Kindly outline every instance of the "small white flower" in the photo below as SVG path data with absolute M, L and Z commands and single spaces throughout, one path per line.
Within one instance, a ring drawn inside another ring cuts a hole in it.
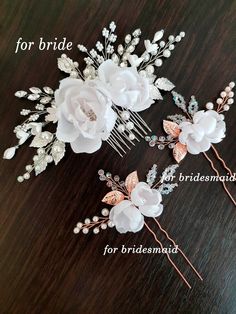
M 35 107 L 36 111 L 37 110 L 43 111 L 44 109 L 44 105 L 42 104 L 37 104 Z
M 114 47 L 112 45 L 108 45 L 107 48 L 107 53 L 111 53 L 110 54 L 114 52 Z
M 99 40 L 96 44 L 96 49 L 97 47 L 98 51 L 102 51 L 103 49 L 103 45 Z
M 115 206 L 111 209 L 109 217 L 110 221 L 112 221 L 116 228 L 118 232 L 123 233 L 130 232 L 134 232 L 134 233 L 139 231 L 143 228 L 144 222 L 144 218 L 140 211 L 133 205 L 131 201 L 125 200 L 124 200 Z
M 98 63 L 101 64 L 104 62 L 104 58 L 103 57 L 98 55 L 97 58 Z
M 156 189 L 152 189 L 146 182 L 139 182 L 133 190 L 132 189 L 131 195 L 131 199 L 132 203 L 138 207 L 140 211 L 144 216 L 151 217 L 155 217 L 160 216 L 163 210 L 162 199 L 161 193 Z
M 16 136 L 19 140 L 19 145 L 21 145 L 28 139 L 29 135 L 29 133 L 28 133 L 22 129 L 20 129 L 16 132 Z M 27 128 L 29 128 L 29 124 L 28 123 Z
M 29 128 L 30 130 L 31 128 L 31 133 L 32 135 L 36 135 L 40 133 L 41 133 L 42 129 L 42 123 L 38 122 L 32 122 L 28 124 Z
M 110 29 L 113 33 L 115 31 L 116 27 L 116 25 L 114 21 L 112 21 L 109 26 Z
M 84 58 L 84 62 L 85 61 L 87 65 L 91 65 L 95 62 L 89 57 L 85 57 L 87 58 Z
M 90 55 L 94 58 L 96 58 L 97 54 L 96 50 L 94 49 L 93 48 L 90 52 Z
M 87 50 L 87 49 L 84 45 L 78 44 L 77 46 L 80 51 L 82 52 L 86 52 Z
M 163 210 L 162 200 L 162 196 L 160 192 L 156 189 L 152 189 L 146 182 L 139 182 L 132 191 L 130 196 L 130 200 L 124 200 L 119 203 L 111 209 L 109 217 L 110 221 L 114 224 L 118 232 L 122 233 L 131 232 L 138 232 L 143 228 L 144 224 L 144 216 L 149 217 L 155 217 L 160 216 Z
M 131 66 L 136 67 L 138 67 L 141 63 L 143 60 L 143 59 L 141 56 L 140 58 L 136 55 L 135 54 L 131 55 L 132 54 L 128 55 L 128 60 L 131 65 Z
M 109 34 L 109 30 L 105 28 L 103 28 L 102 33 L 102 35 L 106 38 L 108 38 Z
M 113 34 L 112 33 L 109 37 L 110 42 L 114 43 L 116 41 L 117 37 L 117 35 Z
M 104 94 L 111 98 L 115 105 L 138 112 L 146 109 L 150 107 L 154 102 L 150 97 L 149 90 L 149 82 L 147 78 L 143 77 L 138 73 L 136 68 L 132 67 L 128 67 L 122 68 L 117 65 L 111 60 L 107 60 L 101 64 L 98 69 L 98 78 L 97 83 L 100 88 Z
M 157 44 L 153 44 L 149 41 L 151 40 L 145 40 L 144 43 L 146 50 L 148 53 L 156 53 L 158 48 L 158 45 Z
M 45 116 L 45 120 L 51 122 L 56 123 L 58 121 L 57 112 L 57 108 L 55 107 L 50 107 L 48 108 L 47 109 L 48 115 Z
M 206 151 L 210 149 L 211 143 L 220 143 L 225 136 L 226 127 L 225 123 L 222 119 L 222 115 L 213 110 L 208 110 L 206 111 L 202 110 L 197 112 L 193 116 L 193 122 L 182 122 L 180 125 L 181 132 L 179 138 L 180 143 L 185 144 L 189 153 L 194 154 L 198 154 Z
M 57 130 L 56 135 L 59 140 L 65 142 L 69 142 L 72 148 L 75 153 L 82 153 L 80 152 L 92 153 L 96 151 L 101 147 L 102 141 L 108 138 L 115 124 L 116 118 L 117 117 L 115 113 L 111 108 L 112 104 L 110 100 L 99 91 L 94 81 L 86 81 L 84 82 L 77 79 L 67 78 L 60 82 L 59 89 L 55 91 L 55 102 L 58 110 L 57 114 L 58 118 Z

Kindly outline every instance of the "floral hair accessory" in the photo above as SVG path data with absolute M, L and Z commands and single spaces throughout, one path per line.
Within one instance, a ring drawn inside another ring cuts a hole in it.
M 137 29 L 131 34 L 126 35 L 124 44 L 120 44 L 116 48 L 114 44 L 118 36 L 114 33 L 116 27 L 115 22 L 111 22 L 108 28 L 102 30 L 103 42 L 97 41 L 94 48 L 89 50 L 83 45 L 78 44 L 78 49 L 87 55 L 84 59 L 86 65 L 82 70 L 79 64 L 63 53 L 58 60 L 58 68 L 70 76 L 60 81 L 59 87 L 55 92 L 49 87 L 31 87 L 28 92 L 22 90 L 15 93 L 16 97 L 27 99 L 36 103 L 33 109 L 22 109 L 21 115 L 29 117 L 14 129 L 18 142 L 15 146 L 8 148 L 4 153 L 4 159 L 12 159 L 17 149 L 25 142 L 31 140 L 29 146 L 38 149 L 33 158 L 33 163 L 26 166 L 26 172 L 17 178 L 19 182 L 30 178 L 30 174 L 34 169 L 36 176 L 45 170 L 48 164 L 53 162 L 57 164 L 65 155 L 66 143 L 69 143 L 74 153 L 92 153 L 98 150 L 105 140 L 121 157 L 134 145 L 136 140 L 145 136 L 150 129 L 138 112 L 147 109 L 158 100 L 162 99 L 161 91 L 171 91 L 175 86 L 165 78 L 158 78 L 154 73 L 156 68 L 161 66 L 164 59 L 169 58 L 176 45 L 185 35 L 184 31 L 176 36 L 170 35 L 167 41 L 162 40 L 164 34 L 163 30 L 156 32 L 152 41 L 144 40 L 145 51 L 139 56 L 133 53 L 140 41 L 141 30 Z M 53 127 L 48 130 L 49 124 Z
M 213 144 L 216 144 L 220 142 L 225 138 L 226 128 L 225 118 L 223 113 L 229 110 L 231 105 L 234 103 L 234 92 L 231 90 L 235 87 L 235 82 L 230 82 L 228 86 L 220 93 L 220 97 L 216 99 L 216 104 L 209 102 L 206 105 L 206 110 L 199 110 L 198 103 L 193 95 L 187 106 L 184 97 L 172 90 L 172 92 L 174 103 L 182 110 L 184 114 L 177 114 L 166 117 L 170 120 L 163 120 L 163 126 L 164 130 L 167 134 L 167 136 L 162 136 L 158 138 L 157 135 L 147 136 L 146 139 L 151 147 L 157 146 L 160 151 L 166 147 L 173 149 L 173 155 L 178 164 L 189 153 L 195 155 L 202 153 L 209 162 L 212 168 L 218 177 L 221 177 L 213 162 L 206 152 L 211 149 L 224 168 L 230 175 L 233 179 L 235 173 L 227 166 L 224 160 L 220 157 L 219 153 Z M 236 207 L 236 201 L 227 188 L 225 182 L 221 181 L 226 192 Z
M 163 172 L 161 176 L 157 179 L 157 165 L 154 164 L 147 174 L 146 178 L 146 182 L 140 182 L 138 178 L 137 171 L 131 172 L 123 182 L 118 175 L 112 176 L 112 174 L 103 170 L 98 171 L 99 177 L 101 181 L 105 181 L 107 185 L 112 191 L 107 193 L 101 201 L 113 207 L 109 211 L 108 207 L 101 210 L 102 217 L 94 216 L 92 219 L 86 218 L 84 223 L 78 222 L 74 230 L 75 235 L 81 231 L 84 234 L 88 234 L 91 229 L 94 234 L 98 234 L 100 230 L 104 230 L 108 227 L 114 227 L 120 233 L 125 233 L 130 232 L 135 233 L 144 228 L 150 233 L 163 251 L 167 258 L 178 274 L 188 287 L 191 288 L 191 286 L 183 274 L 176 265 L 168 252 L 163 250 L 163 245 L 155 232 L 150 225 L 149 218 L 153 220 L 155 224 L 158 228 L 182 256 L 187 263 L 201 280 L 203 280 L 201 276 L 194 267 L 184 253 L 161 225 L 157 218 L 161 215 L 163 211 L 162 196 L 166 195 L 172 192 L 177 185 L 176 183 L 168 183 L 169 178 L 173 176 L 178 166 L 177 164 L 168 166 Z

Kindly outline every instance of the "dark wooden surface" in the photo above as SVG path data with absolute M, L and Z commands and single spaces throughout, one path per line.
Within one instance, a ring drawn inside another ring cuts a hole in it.
M 220 183 L 182 183 L 176 191 L 164 200 L 165 211 L 159 220 L 182 247 L 204 278 L 204 283 L 200 282 L 179 259 L 180 264 L 194 287 L 190 292 L 179 279 L 163 255 L 118 255 L 102 256 L 106 243 L 115 248 L 124 244 L 128 246 L 137 245 L 152 246 L 154 242 L 146 230 L 136 234 L 119 235 L 114 229 L 105 231 L 96 236 L 74 235 L 72 231 L 77 221 L 96 214 L 102 209 L 101 199 L 107 191 L 106 186 L 97 179 L 97 170 L 103 168 L 123 177 L 137 168 L 141 179 L 155 161 L 161 170 L 172 161 L 169 151 L 159 152 L 142 143 L 121 160 L 107 145 L 93 155 L 75 155 L 68 149 L 67 157 L 56 167 L 50 167 L 45 173 L 22 184 L 16 182 L 17 175 L 21 174 L 24 167 L 32 157 L 32 150 L 24 147 L 11 162 L 0 160 L 0 313 L 15 314 L 53 313 L 57 314 L 94 313 L 202 313 L 236 314 L 236 210 L 224 193 Z M 19 110 L 29 105 L 13 97 L 15 91 L 33 86 L 58 86 L 58 82 L 63 76 L 56 67 L 56 59 L 61 53 L 57 51 L 41 52 L 34 48 L 31 52 L 14 53 L 16 40 L 21 37 L 28 41 L 38 41 L 41 36 L 46 40 L 65 37 L 74 43 L 74 49 L 69 54 L 74 60 L 83 61 L 75 45 L 79 42 L 92 47 L 100 35 L 100 30 L 112 20 L 118 23 L 117 33 L 122 37 L 139 26 L 142 30 L 144 39 L 152 37 L 155 31 L 165 27 L 167 35 L 183 30 L 187 33 L 185 38 L 159 71 L 159 76 L 166 76 L 176 84 L 177 90 L 187 96 L 196 95 L 201 105 L 212 99 L 235 77 L 235 24 L 236 2 L 228 0 L 154 1 L 87 1 L 36 1 L 2 0 L 0 10 L 0 91 L 1 99 L 0 112 L 1 156 L 5 148 L 15 144 L 12 128 L 20 121 Z M 217 146 L 232 169 L 236 169 L 235 121 L 236 117 L 236 105 L 227 115 L 227 138 Z M 155 132 L 161 133 L 161 121 L 170 112 L 176 112 L 169 95 L 143 115 Z M 203 156 L 189 156 L 182 164 L 180 171 L 185 174 L 196 173 L 213 174 Z M 230 189 L 235 196 L 235 185 L 230 184 Z

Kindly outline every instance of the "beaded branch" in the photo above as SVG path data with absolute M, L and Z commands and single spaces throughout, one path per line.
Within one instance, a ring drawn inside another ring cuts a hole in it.
M 124 43 L 114 47 L 117 37 L 115 33 L 116 23 L 110 22 L 109 27 L 102 30 L 103 41 L 97 41 L 94 48 L 89 50 L 83 45 L 79 44 L 77 49 L 86 54 L 85 60 L 85 67 L 81 69 L 78 62 L 74 61 L 65 54 L 58 58 L 58 68 L 70 76 L 60 82 L 59 88 L 55 91 L 49 87 L 30 87 L 29 92 L 22 90 L 16 92 L 15 96 L 22 99 L 27 99 L 37 104 L 31 109 L 22 109 L 21 115 L 28 117 L 14 129 L 18 144 L 5 150 L 3 158 L 11 159 L 22 144 L 29 141 L 29 146 L 36 149 L 32 164 L 26 165 L 26 172 L 16 178 L 20 182 L 29 179 L 33 170 L 36 176 L 45 170 L 50 163 L 58 164 L 65 154 L 66 143 L 70 143 L 72 150 L 77 153 L 83 152 L 92 153 L 101 147 L 102 141 L 106 141 L 121 157 L 138 141 L 151 131 L 138 112 L 147 109 L 158 100 L 162 100 L 161 91 L 171 91 L 175 86 L 166 78 L 159 78 L 154 73 L 156 68 L 160 67 L 165 59 L 169 58 L 176 45 L 185 35 L 184 31 L 176 36 L 170 35 L 166 41 L 163 40 L 164 30 L 157 31 L 152 40 L 144 40 L 145 51 L 139 56 L 133 53 L 140 42 L 141 30 L 137 29 L 125 36 Z
M 221 176 L 213 161 L 206 152 L 211 148 L 215 156 L 221 163 L 223 167 L 232 178 L 235 181 L 234 173 L 226 164 L 213 144 L 220 143 L 225 136 L 226 126 L 224 119 L 224 113 L 228 111 L 234 102 L 234 92 L 232 91 L 235 85 L 235 82 L 230 82 L 228 86 L 220 93 L 220 97 L 216 99 L 216 103 L 208 102 L 205 106 L 207 111 L 201 110 L 199 111 L 198 103 L 193 95 L 188 105 L 187 105 L 183 96 L 173 91 L 172 92 L 173 98 L 175 105 L 183 111 L 183 114 L 168 115 L 167 120 L 163 120 L 163 127 L 168 136 L 161 136 L 159 137 L 155 135 L 144 137 L 151 147 L 157 146 L 157 148 L 161 150 L 167 147 L 173 150 L 173 156 L 177 163 L 181 162 L 188 153 L 195 154 L 203 153 L 204 157 L 208 160 L 213 170 L 218 178 Z M 220 180 L 227 194 L 236 207 L 236 201 L 229 191 L 224 181 Z
M 190 289 L 191 285 L 177 266 L 168 252 L 164 250 L 164 247 L 157 234 L 152 228 L 146 220 L 146 218 L 152 218 L 159 230 L 171 243 L 180 255 L 181 254 L 185 261 L 195 273 L 200 280 L 204 280 L 180 248 L 161 225 L 156 217 L 160 216 L 163 211 L 162 196 L 171 193 L 178 184 L 168 182 L 173 176 L 178 166 L 177 164 L 168 166 L 158 178 L 157 173 L 157 166 L 155 163 L 146 175 L 146 182 L 139 182 L 137 171 L 131 172 L 123 182 L 118 175 L 113 176 L 110 172 L 105 173 L 103 169 L 98 171 L 100 181 L 105 181 L 107 186 L 112 190 L 103 197 L 102 202 L 112 206 L 111 211 L 107 208 L 103 208 L 101 213 L 103 217 L 95 216 L 91 219 L 87 218 L 82 222 L 78 222 L 73 232 L 77 235 L 80 231 L 84 234 L 87 234 L 91 231 L 96 234 L 105 229 L 115 227 L 117 231 L 121 233 L 132 232 L 139 232 L 144 226 L 150 233 L 180 277 Z

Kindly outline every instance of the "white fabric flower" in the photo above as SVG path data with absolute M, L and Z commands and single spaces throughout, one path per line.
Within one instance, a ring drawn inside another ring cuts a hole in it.
M 110 212 L 109 218 L 114 224 L 118 232 L 123 233 L 130 232 L 134 232 L 134 233 L 139 231 L 143 228 L 144 222 L 144 218 L 140 211 L 133 205 L 131 201 L 125 200 L 123 200 L 117 205 L 112 208 Z
M 132 189 L 131 195 L 131 199 L 132 203 L 138 207 L 140 212 L 145 216 L 150 217 L 155 217 L 160 216 L 163 211 L 163 205 L 161 204 L 162 200 L 162 196 L 160 192 L 156 189 L 152 189 L 147 183 L 143 182 L 139 182 L 133 190 Z
M 137 232 L 141 230 L 144 225 L 144 216 L 149 217 L 155 217 L 160 216 L 163 211 L 162 198 L 161 194 L 157 189 L 152 189 L 147 183 L 143 182 L 139 182 L 131 192 L 130 200 L 124 200 L 119 203 L 111 209 L 109 218 L 115 226 L 118 232 L 122 233 L 131 232 Z
M 59 88 L 55 93 L 55 102 L 57 109 L 58 122 L 56 136 L 61 141 L 70 143 L 73 151 L 76 153 L 80 153 L 84 152 L 88 153 L 92 153 L 96 151 L 101 147 L 102 141 L 108 138 L 115 124 L 116 118 L 116 114 L 111 107 L 112 104 L 110 100 L 99 91 L 93 81 L 85 82 L 78 79 L 70 78 L 61 80 Z
M 154 102 L 150 97 L 149 90 L 149 84 L 148 79 L 140 75 L 135 67 L 126 67 L 122 68 L 117 65 L 111 60 L 107 60 L 101 64 L 98 69 L 98 84 L 102 92 L 106 95 L 111 98 L 115 105 L 131 110 L 136 112 L 144 110 L 150 107 Z
M 211 143 L 219 143 L 225 136 L 226 126 L 223 120 L 224 116 L 220 114 L 213 110 L 208 110 L 206 111 L 202 110 L 195 113 L 193 117 L 193 122 L 182 122 L 180 125 L 181 132 L 179 138 L 180 143 L 185 144 L 189 153 L 194 154 L 198 154 L 206 151 L 210 149 Z

